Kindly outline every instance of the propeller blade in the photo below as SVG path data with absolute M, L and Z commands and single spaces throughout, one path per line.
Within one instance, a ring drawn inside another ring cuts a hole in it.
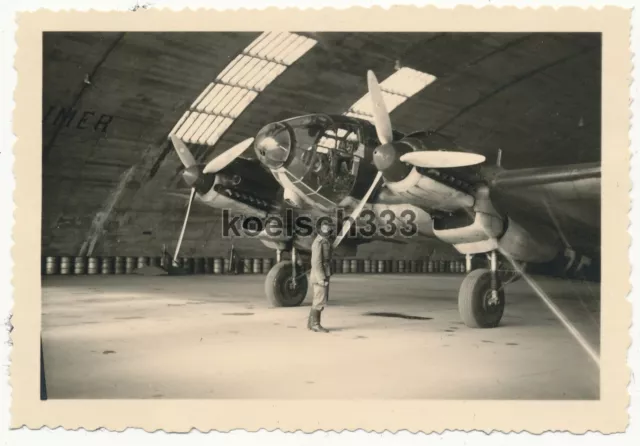
M 371 186 L 356 208 L 345 222 L 340 232 L 333 243 L 333 247 L 336 249 L 344 237 L 349 231 L 352 225 L 359 216 L 367 202 L 371 194 L 372 194 L 382 177 L 382 172 L 378 172 Z
M 210 161 L 205 167 L 203 171 L 205 173 L 216 173 L 222 170 L 226 167 L 248 149 L 254 141 L 254 138 L 249 138 L 237 144 Z
M 373 71 L 369 70 L 367 74 L 368 87 L 372 102 L 373 107 L 374 122 L 378 138 L 383 145 L 393 141 L 393 134 L 391 121 L 385 105 L 383 95 L 378 83 L 377 79 Z
M 177 260 L 179 252 L 184 235 L 189 216 L 191 207 L 195 196 L 196 190 L 195 188 L 192 188 L 184 221 L 182 228 L 177 245 L 173 260 L 173 264 L 177 264 Z
M 405 162 L 417 167 L 434 168 L 449 168 L 467 166 L 478 164 L 485 161 L 485 156 L 479 154 L 464 152 L 442 151 L 430 151 L 417 151 L 406 153 L 400 157 L 400 161 Z
M 172 134 L 170 138 L 179 157 L 186 169 L 196 164 L 196 160 L 191 153 L 185 143 L 176 136 Z

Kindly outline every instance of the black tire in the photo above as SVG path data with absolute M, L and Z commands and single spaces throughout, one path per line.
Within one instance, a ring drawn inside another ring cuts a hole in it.
M 292 261 L 281 261 L 273 266 L 267 275 L 265 282 L 265 293 L 270 304 L 275 307 L 291 307 L 300 306 L 305 299 L 308 289 L 308 280 L 306 274 L 302 274 L 303 268 L 299 266 L 296 268 L 298 275 L 295 288 L 291 288 L 292 278 Z
M 503 315 L 505 303 L 505 296 L 504 291 L 501 287 L 498 292 L 498 303 L 494 305 L 489 305 L 487 301 L 491 294 L 491 272 L 487 269 L 477 269 L 467 274 L 460 287 L 458 298 L 458 307 L 461 318 L 465 325 L 472 328 L 494 328 L 498 325 Z

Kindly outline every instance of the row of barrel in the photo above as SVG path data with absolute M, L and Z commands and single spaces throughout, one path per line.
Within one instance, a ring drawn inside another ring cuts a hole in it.
M 91 275 L 132 274 L 137 269 L 149 266 L 167 268 L 170 259 L 166 257 L 91 257 L 50 256 L 43 258 L 42 275 Z M 356 273 L 465 273 L 465 260 L 383 260 L 361 259 L 332 259 L 332 269 L 335 274 Z M 250 258 L 240 259 L 232 263 L 229 258 L 213 257 L 184 257 L 178 259 L 178 268 L 189 274 L 267 274 L 274 264 L 275 258 Z M 308 269 L 309 265 L 303 265 Z

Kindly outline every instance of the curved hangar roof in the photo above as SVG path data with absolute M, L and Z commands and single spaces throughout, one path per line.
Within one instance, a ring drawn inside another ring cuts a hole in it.
M 44 38 L 43 63 L 43 247 L 46 252 L 71 254 L 100 250 L 121 253 L 127 244 L 135 244 L 137 251 L 158 250 L 158 244 L 172 242 L 181 224 L 184 202 L 169 195 L 183 184 L 179 181 L 180 163 L 167 138 L 170 131 L 189 143 L 201 161 L 256 133 L 265 123 L 312 112 L 347 113 L 366 118 L 370 112 L 366 92 L 366 70 L 373 69 L 381 83 L 395 129 L 406 132 L 423 129 L 436 129 L 493 161 L 501 148 L 503 167 L 513 168 L 595 161 L 600 160 L 600 75 L 601 45 L 600 34 L 410 33 L 46 33 Z M 207 244 L 212 210 L 195 210 L 185 242 L 187 254 Z

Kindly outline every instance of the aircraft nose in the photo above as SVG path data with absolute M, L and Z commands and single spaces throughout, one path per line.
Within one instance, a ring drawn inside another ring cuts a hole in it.
M 292 146 L 292 136 L 288 127 L 280 123 L 274 123 L 266 126 L 259 132 L 255 139 L 254 148 L 258 157 L 264 164 L 273 169 L 280 167 L 286 162 L 291 152 Z
M 374 164 L 379 171 L 383 172 L 387 170 L 394 165 L 398 157 L 397 152 L 395 148 L 392 143 L 387 143 L 389 144 L 384 144 L 376 148 L 373 153 L 373 160 Z

